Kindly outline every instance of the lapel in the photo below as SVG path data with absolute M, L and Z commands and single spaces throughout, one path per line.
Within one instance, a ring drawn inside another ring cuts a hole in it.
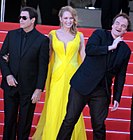
M 29 49 L 32 45 L 33 43 L 36 39 L 38 35 L 38 33 L 36 29 L 34 29 L 30 35 L 30 36 L 27 40 L 25 48 L 21 54 L 21 56 L 22 58 Z
M 19 56 L 22 54 L 20 54 L 21 40 L 21 29 L 19 29 L 18 31 L 17 29 L 16 35 L 14 40 L 15 42 L 15 47 L 16 45 L 15 50 L 16 54 Z

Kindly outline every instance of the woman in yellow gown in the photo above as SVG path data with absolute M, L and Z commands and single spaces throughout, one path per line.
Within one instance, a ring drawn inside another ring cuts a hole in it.
M 68 100 L 68 95 L 69 89 L 70 87 L 69 82 L 71 78 L 79 66 L 82 58 L 83 61 L 85 55 L 84 48 L 85 50 L 84 42 L 84 38 L 82 33 L 77 31 L 77 15 L 76 10 L 69 6 L 66 6 L 61 8 L 59 12 L 60 25 L 60 29 L 56 30 L 52 30 L 49 35 L 50 39 L 51 56 L 50 61 L 47 80 L 46 85 L 46 95 L 45 104 L 35 133 L 33 136 L 33 140 L 56 140 L 57 135 L 63 120 L 66 113 L 66 108 Z M 74 129 L 73 134 L 71 140 L 86 140 L 86 135 L 84 123 L 83 116 L 81 115 Z

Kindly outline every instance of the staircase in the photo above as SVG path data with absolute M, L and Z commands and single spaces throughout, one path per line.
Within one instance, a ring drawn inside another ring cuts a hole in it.
M 126 81 L 125 83 L 123 92 L 120 105 L 117 111 L 111 112 L 109 109 L 109 113 L 106 122 L 106 127 L 107 131 L 106 136 L 107 134 L 107 140 L 129 140 L 130 132 L 129 133 L 130 123 L 130 115 L 131 99 L 133 91 L 133 32 L 128 32 L 124 37 L 124 39 L 126 42 L 130 47 L 132 51 L 132 53 L 128 67 L 126 77 Z M 31 138 L 31 137 L 35 131 L 36 127 L 37 124 L 44 104 L 45 95 L 45 91 L 44 91 L 41 97 L 41 99 L 37 104 L 35 111 L 34 116 L 32 127 L 30 135 L 30 140 Z M 8 30 L 19 28 L 19 24 L 11 23 L 4 23 L 0 22 L 0 48 L 6 35 Z M 86 132 L 88 140 L 92 140 L 92 130 L 90 120 L 89 110 L 88 106 L 86 106 L 83 111 L 84 119 L 85 120 Z M 0 140 L 2 140 L 2 136 L 4 123 L 3 122 L 4 118 L 3 103 L 3 92 L 1 88 L 0 90 Z M 38 30 L 47 35 L 51 29 L 56 29 L 59 27 L 51 26 L 38 25 L 37 28 Z M 80 31 L 84 33 L 85 39 L 86 42 L 89 36 L 90 36 L 94 29 L 86 28 L 79 28 Z M 1 80 L 2 76 L 0 74 L 0 82 Z M 111 110 L 111 106 L 110 104 L 110 108 Z

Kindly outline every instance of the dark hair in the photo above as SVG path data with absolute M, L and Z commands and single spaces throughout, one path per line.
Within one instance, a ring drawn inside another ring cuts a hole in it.
M 127 19 L 128 22 L 127 31 L 130 31 L 131 29 L 131 22 L 129 16 L 125 13 L 121 13 L 117 15 L 116 15 L 113 20 L 113 24 L 118 17 L 122 17 L 126 19 Z
M 34 8 L 30 7 L 24 7 L 20 10 L 20 14 L 22 11 L 26 11 L 29 12 L 30 19 L 35 18 L 34 26 L 36 26 L 38 18 L 38 16 L 37 12 Z

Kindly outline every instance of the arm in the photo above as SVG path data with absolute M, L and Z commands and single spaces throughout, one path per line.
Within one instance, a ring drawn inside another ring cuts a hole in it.
M 89 38 L 87 43 L 86 46 L 85 50 L 86 54 L 87 55 L 91 56 L 100 55 L 106 55 L 108 52 L 108 46 L 104 43 L 102 42 L 106 41 L 106 37 L 107 39 L 106 35 L 103 30 L 97 30 L 95 31 L 94 31 L 90 38 Z
M 50 49 L 49 53 L 50 57 L 50 59 L 53 52 L 52 41 L 52 35 L 50 33 L 49 38 L 50 42 L 49 45 Z
M 8 53 L 9 55 L 9 33 L 8 33 L 3 43 L 0 53 L 0 60 L 1 70 L 3 78 L 6 78 L 6 76 L 11 75 L 10 69 L 9 69 L 7 61 L 4 59 L 4 55 L 5 57 Z
M 126 58 L 123 62 L 122 67 L 120 69 L 119 73 L 116 75 L 114 83 L 114 87 L 113 92 L 114 90 L 113 99 L 113 109 L 112 107 L 111 111 L 114 111 L 118 109 L 119 104 L 122 93 L 122 92 L 124 85 L 126 76 L 126 72 L 130 56 L 131 52 L 129 53 L 128 51 L 128 54 Z
M 39 55 L 39 63 L 38 68 L 39 66 L 38 74 L 38 78 L 36 88 L 33 94 L 31 99 L 33 104 L 34 103 L 35 103 L 40 100 L 41 94 L 43 90 L 45 83 L 47 75 L 48 68 L 49 58 L 49 39 L 47 38 L 45 38 L 42 43 L 41 46 L 41 47 Z
M 1 70 L 3 78 L 5 78 L 7 82 L 8 85 L 11 86 L 15 86 L 16 87 L 18 83 L 17 82 L 13 75 L 12 74 L 10 70 L 8 62 L 9 62 L 9 31 L 5 39 L 0 52 L 0 60 Z
M 87 55 L 93 56 L 98 55 L 106 55 L 108 52 L 109 51 L 113 50 L 117 48 L 119 42 L 123 40 L 123 38 L 122 37 L 118 37 L 115 39 L 114 39 L 113 43 L 109 45 L 109 43 L 108 45 L 106 41 L 108 38 L 107 33 L 103 30 L 98 30 L 94 31 L 92 35 L 88 40 L 86 47 L 86 51 L 85 49 Z
M 126 72 L 128 64 L 129 58 L 130 58 L 130 54 L 129 53 L 127 57 L 123 62 L 123 63 L 118 73 L 115 77 L 114 86 L 114 90 L 113 88 L 114 93 L 113 100 L 115 100 L 119 102 L 120 102 L 120 100 L 121 96 L 125 81 L 126 76 Z
M 38 56 L 38 75 L 36 87 L 38 89 L 42 89 L 43 91 L 45 83 L 47 76 L 48 67 L 49 59 L 49 38 L 45 37 L 42 42 L 41 45 L 40 50 Z
M 80 46 L 80 50 L 79 51 L 82 61 L 82 63 L 85 57 L 85 45 L 84 38 L 83 34 L 80 34 L 80 41 L 81 39 Z

